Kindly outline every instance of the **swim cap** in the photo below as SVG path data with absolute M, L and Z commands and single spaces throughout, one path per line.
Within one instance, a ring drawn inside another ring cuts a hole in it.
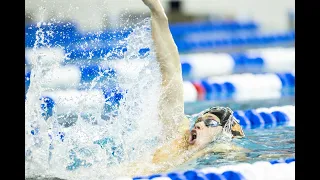
M 232 133 L 233 137 L 237 137 L 240 138 L 245 136 L 244 132 L 243 132 L 242 128 L 239 123 L 239 119 L 238 121 L 233 115 L 233 111 L 228 107 L 224 107 L 216 106 L 217 107 L 212 107 L 204 111 L 203 111 L 202 115 L 207 114 L 205 113 L 210 113 L 215 115 L 219 118 L 222 125 L 224 129 L 225 130 Z

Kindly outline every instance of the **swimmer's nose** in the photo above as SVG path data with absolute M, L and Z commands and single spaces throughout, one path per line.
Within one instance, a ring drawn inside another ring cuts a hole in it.
M 201 126 L 197 125 L 195 125 L 194 128 L 195 129 L 201 130 Z

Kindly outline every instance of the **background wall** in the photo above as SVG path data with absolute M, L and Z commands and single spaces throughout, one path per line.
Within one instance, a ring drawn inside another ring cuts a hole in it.
M 148 15 L 148 10 L 140 0 L 67 0 L 26 0 L 25 3 L 26 15 L 26 19 L 31 19 L 36 22 L 53 18 L 58 20 L 67 19 L 71 19 L 77 21 L 84 31 L 89 30 L 94 30 L 106 27 L 114 27 L 126 22 L 127 16 L 133 18 L 133 15 L 140 15 L 144 13 L 144 16 Z M 183 13 L 195 16 L 206 16 L 210 17 L 223 16 L 226 18 L 245 19 L 251 19 L 260 23 L 263 29 L 268 30 L 286 30 L 290 27 L 288 16 L 290 12 L 294 13 L 295 5 L 295 0 L 181 0 L 181 11 Z M 162 0 L 165 9 L 168 11 L 170 7 L 169 0 Z

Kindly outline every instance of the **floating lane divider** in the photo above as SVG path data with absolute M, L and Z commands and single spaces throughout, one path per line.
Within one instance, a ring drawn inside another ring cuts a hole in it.
M 287 72 L 295 69 L 295 48 L 272 47 L 274 48 L 253 49 L 240 53 L 235 53 L 231 54 L 225 53 L 198 53 L 181 55 L 181 59 L 182 75 L 185 80 L 189 80 L 209 77 L 212 76 L 228 75 L 236 73 L 250 73 L 273 72 Z M 41 48 L 34 51 L 31 49 L 26 49 L 26 65 L 34 64 L 35 59 L 39 61 L 38 64 L 40 63 L 47 66 L 49 65 L 58 63 L 63 64 L 66 59 L 73 55 L 66 55 L 68 53 L 61 49 L 57 48 Z M 139 61 L 131 61 L 129 65 L 138 66 L 142 63 Z M 92 68 L 94 71 L 95 66 L 88 66 L 87 69 Z M 83 55 L 83 52 L 78 52 L 82 55 Z M 92 57 L 87 59 L 94 59 Z
M 284 72 L 291 71 L 295 69 L 295 48 L 291 48 L 273 47 L 275 48 L 254 49 L 246 51 L 242 53 L 236 53 L 232 54 L 224 53 L 197 53 L 191 54 L 181 55 L 181 61 L 182 71 L 184 79 L 195 79 L 204 78 L 212 76 L 226 75 L 243 72 L 253 73 L 270 72 Z
M 207 32 L 205 33 L 212 32 L 226 32 L 231 33 L 237 31 L 242 31 L 240 32 L 247 31 L 251 32 L 253 31 L 257 31 L 258 29 L 258 24 L 252 21 L 246 21 L 248 22 L 240 21 L 229 21 L 225 22 L 209 21 L 200 21 L 196 22 L 184 22 L 172 24 L 170 26 L 170 30 L 175 39 L 175 37 L 180 37 L 180 36 L 192 33 L 200 33 Z
M 273 99 L 277 99 L 281 97 L 288 96 L 293 96 L 295 87 L 295 74 L 291 72 L 287 72 L 283 73 L 267 73 L 257 74 L 247 73 L 227 75 L 225 76 L 211 77 L 194 81 L 190 81 L 193 85 L 193 87 L 189 85 L 185 85 L 186 90 L 184 94 L 185 102 L 220 100 L 231 99 L 236 101 L 247 100 Z M 197 96 L 194 95 L 196 90 Z M 186 80 L 184 84 L 187 84 Z
M 255 109 L 241 110 L 234 110 L 234 114 L 233 112 L 234 117 L 238 120 L 239 124 L 245 129 L 267 128 L 279 126 L 283 125 L 288 126 L 295 126 L 295 106 L 293 105 L 286 105 L 284 106 L 280 106 L 268 107 L 270 108 L 263 107 Z M 190 118 L 191 124 L 192 125 L 196 119 L 197 118 Z
M 77 114 L 77 109 L 82 108 L 83 112 L 86 111 L 93 112 L 99 109 L 107 113 L 113 110 L 117 107 L 125 92 L 125 91 L 117 89 L 116 86 L 113 88 L 102 88 L 87 90 L 78 90 L 74 89 L 60 90 L 42 92 L 40 99 L 42 102 L 42 109 L 46 118 L 52 116 L 54 111 L 58 114 Z M 258 92 L 262 91 L 261 95 L 277 94 L 272 98 L 278 98 L 281 94 L 281 88 L 283 85 L 277 75 L 275 75 L 270 78 L 261 79 L 255 81 L 247 77 L 243 81 L 250 80 L 255 85 L 262 81 L 261 87 L 256 89 L 250 89 L 250 84 L 244 83 L 242 86 L 241 82 L 237 84 L 233 84 L 233 81 L 221 84 L 215 83 L 210 84 L 206 81 L 201 84 L 193 83 L 186 81 L 183 83 L 184 87 L 184 98 L 185 102 L 198 100 L 199 96 L 218 95 L 223 87 L 227 93 L 231 93 L 230 97 L 234 96 L 236 100 L 243 99 L 253 99 L 258 97 L 261 99 Z M 275 122 L 280 123 L 288 120 L 292 121 L 292 117 L 290 113 L 294 112 L 291 106 L 291 110 L 283 109 L 279 109 L 280 112 L 272 112 L 269 110 L 264 109 L 250 110 L 244 112 L 240 111 L 235 111 L 235 117 L 239 119 L 242 126 L 258 126 Z M 275 79 L 277 83 L 268 82 L 267 79 Z M 291 85 L 295 83 L 287 83 L 284 85 Z M 272 96 L 261 96 L 267 98 Z M 283 111 L 287 116 L 283 115 Z M 245 96 L 243 98 L 239 95 Z M 247 96 L 251 94 L 252 96 Z
M 241 163 L 233 165 L 227 165 L 216 168 L 214 167 L 210 167 L 197 170 L 191 170 L 175 172 L 172 172 L 164 174 L 155 174 L 148 176 L 144 176 L 131 178 L 127 177 L 120 177 L 116 179 L 119 180 L 174 180 L 234 180 L 270 180 L 268 179 L 277 180 L 281 180 L 286 179 L 295 180 L 295 158 L 288 158 L 286 159 L 277 160 L 269 161 L 259 161 L 252 163 Z
M 95 89 L 90 91 L 68 90 L 64 90 L 48 92 L 42 92 L 42 96 L 38 99 L 41 101 L 41 108 L 44 119 L 47 119 L 55 114 L 59 116 L 60 115 L 79 115 L 77 114 L 85 115 L 89 115 L 96 114 L 98 111 L 103 113 L 98 115 L 104 115 L 118 107 L 120 101 L 123 97 L 123 93 L 116 89 L 110 89 L 106 90 L 100 89 Z
M 118 31 L 113 31 L 106 29 L 104 31 L 97 33 L 91 33 L 83 34 L 79 28 L 78 25 L 72 22 L 54 23 L 47 23 L 43 22 L 42 24 L 30 24 L 25 27 L 25 47 L 33 47 L 36 41 L 36 31 L 45 32 L 50 32 L 54 33 L 54 36 L 47 35 L 46 33 L 41 34 L 48 40 L 47 45 L 69 45 L 72 43 L 78 43 L 82 41 L 99 40 L 103 41 L 118 40 L 125 38 L 132 32 L 131 28 L 125 30 L 121 29 Z M 220 21 L 221 22 L 213 21 L 200 21 L 188 23 L 190 22 L 170 24 L 170 29 L 172 34 L 175 38 L 185 34 L 193 33 L 212 32 L 220 32 L 233 33 L 239 31 L 248 31 L 250 32 L 258 30 L 258 23 L 251 21 L 226 21 L 228 22 Z
M 177 48 L 178 46 L 179 52 L 187 53 L 185 52 L 187 52 L 206 51 L 214 49 L 225 48 L 230 48 L 247 46 L 268 46 L 272 45 L 272 46 L 284 44 L 293 43 L 295 40 L 295 32 L 293 31 L 288 31 L 290 32 L 286 32 L 274 34 L 265 34 L 253 35 L 251 34 L 247 36 L 240 36 L 242 35 L 236 36 L 223 38 L 217 39 L 219 38 L 213 39 L 205 39 L 199 40 L 195 38 L 191 40 L 187 38 L 186 39 L 182 39 L 176 40 Z
M 276 106 L 269 108 L 260 108 L 248 110 L 240 110 L 234 111 L 234 117 L 239 120 L 240 125 L 246 129 L 255 128 L 265 128 L 272 127 L 280 125 L 295 126 L 295 106 L 293 105 L 288 105 L 284 106 Z
M 276 99 L 286 96 L 293 96 L 295 93 L 295 72 L 285 72 L 283 73 L 264 73 L 260 74 L 246 73 L 221 76 L 215 76 L 193 81 L 184 80 L 184 101 L 187 102 L 221 100 L 226 100 L 230 99 L 238 101 L 247 100 Z M 105 68 L 96 65 L 79 67 L 74 65 L 70 65 L 66 66 L 62 66 L 57 68 L 53 68 L 44 75 L 43 76 L 42 87 L 56 90 L 66 90 L 71 89 L 86 90 L 94 88 L 113 89 L 117 86 L 117 74 L 125 73 L 130 76 L 137 76 L 137 72 L 133 69 L 129 71 L 129 69 L 125 72 L 119 69 L 114 70 L 110 68 Z M 32 78 L 30 72 L 26 72 L 25 78 L 26 94 Z M 94 79 L 95 83 L 92 83 Z
M 51 117 L 55 113 L 58 115 L 63 115 L 78 114 L 80 110 L 81 113 L 90 114 L 95 114 L 97 112 L 102 112 L 101 116 L 102 115 L 107 117 L 110 116 L 111 111 L 116 110 L 118 106 L 120 101 L 123 97 L 123 92 L 116 89 L 108 90 L 97 89 L 95 90 L 87 91 L 83 91 L 73 90 L 63 91 L 43 92 L 40 99 L 42 103 L 41 108 L 43 113 L 44 119 Z M 247 129 L 254 128 L 266 128 L 280 125 L 284 125 L 295 126 L 295 105 L 288 105 L 284 106 L 276 106 L 268 108 L 261 108 L 245 110 L 234 110 L 234 116 L 239 122 L 241 126 Z M 185 83 L 185 86 L 191 86 L 192 84 Z M 194 96 L 196 96 L 196 92 L 193 92 Z
M 201 53 L 197 53 L 181 54 L 181 60 L 182 70 L 184 78 L 202 78 L 217 75 L 223 75 L 241 72 L 279 72 L 290 71 L 295 68 L 295 47 L 273 47 L 271 48 L 264 48 L 247 50 L 240 53 L 215 53 L 211 52 Z M 40 48 L 35 51 L 32 49 L 27 48 L 25 51 L 25 65 L 35 64 L 34 60 L 41 60 L 41 64 L 58 63 L 65 63 L 69 64 L 75 63 L 79 60 L 92 60 L 93 63 L 96 60 L 103 59 L 107 55 L 112 59 L 123 59 L 123 54 L 126 50 L 126 47 L 116 48 L 109 47 L 105 48 L 101 47 L 101 48 L 84 51 L 85 50 L 75 50 L 69 49 L 65 50 L 55 47 L 57 48 Z M 143 58 L 149 50 L 149 48 L 140 49 L 139 54 Z
M 69 65 L 64 65 L 66 66 L 52 67 L 49 71 L 44 74 L 42 78 L 44 83 L 40 84 L 42 88 L 61 89 L 78 89 L 78 90 L 91 88 L 92 83 L 95 79 L 96 85 L 101 85 L 96 83 L 104 82 L 103 84 L 108 84 L 108 87 L 111 88 L 110 83 L 116 80 L 116 71 L 110 68 L 104 68 L 98 65 L 83 66 Z M 25 84 L 27 88 L 30 84 L 30 79 L 32 81 L 31 72 L 26 72 L 25 77 Z M 109 83 L 107 83 L 104 81 L 108 81 Z

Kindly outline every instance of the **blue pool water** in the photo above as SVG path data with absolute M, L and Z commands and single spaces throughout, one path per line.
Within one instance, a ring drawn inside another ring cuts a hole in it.
M 182 170 L 180 171 L 191 169 L 197 169 L 209 167 L 218 167 L 226 165 L 232 165 L 240 163 L 253 163 L 257 161 L 270 161 L 280 159 L 285 159 L 295 157 L 295 127 L 283 126 L 279 126 L 277 127 L 272 127 L 265 129 L 250 129 L 244 130 L 246 135 L 245 139 L 235 139 L 233 142 L 239 146 L 246 148 L 249 152 L 235 154 L 231 153 L 208 154 L 202 157 L 184 164 L 180 166 L 175 169 L 177 171 Z
M 244 129 L 246 136 L 244 139 L 236 139 L 232 142 L 240 146 L 245 148 L 250 151 L 237 155 L 232 153 L 228 153 L 208 154 L 195 160 L 186 163 L 180 166 L 175 169 L 169 171 L 183 171 L 193 169 L 199 169 L 209 167 L 218 167 L 226 165 L 232 165 L 240 163 L 253 163 L 257 161 L 269 161 L 281 159 L 294 158 L 295 156 L 295 127 L 284 126 L 280 126 L 276 127 L 272 127 L 265 129 Z M 54 180 L 59 180 L 59 178 L 40 178 L 41 179 Z M 26 178 L 29 180 L 38 179 L 38 178 Z

